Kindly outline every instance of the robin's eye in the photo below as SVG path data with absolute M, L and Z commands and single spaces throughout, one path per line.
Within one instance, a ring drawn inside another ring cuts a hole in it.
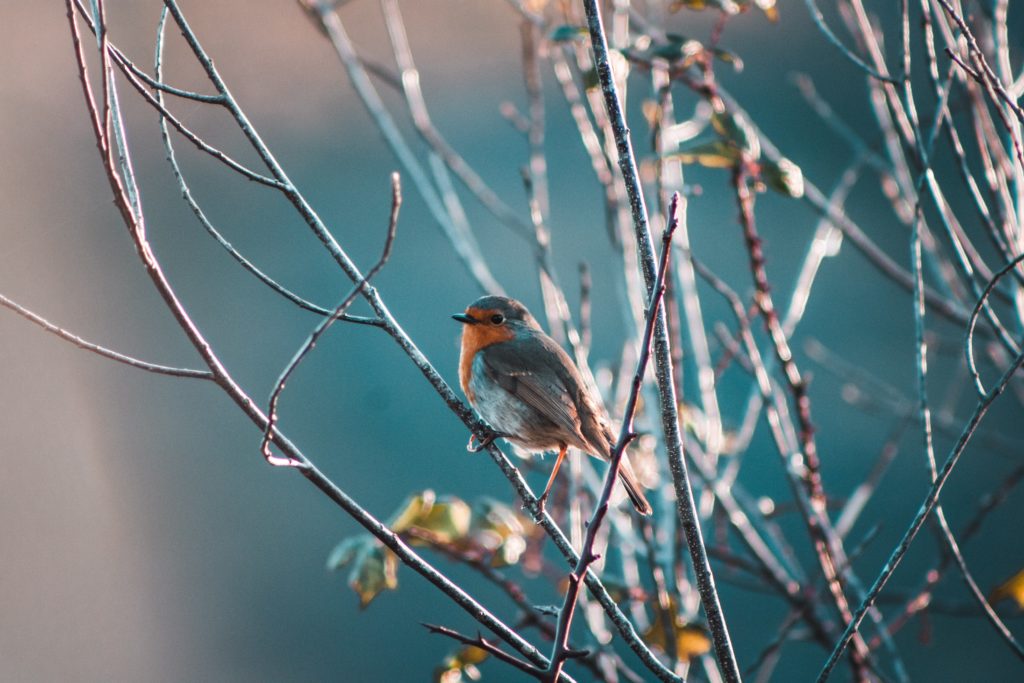
M 490 320 L 493 324 L 498 325 L 502 324 L 506 320 L 502 314 L 495 314 L 491 316 Z

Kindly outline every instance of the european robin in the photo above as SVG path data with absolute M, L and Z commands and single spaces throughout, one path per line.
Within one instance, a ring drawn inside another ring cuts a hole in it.
M 499 434 L 524 451 L 533 453 L 557 450 L 558 456 L 540 501 L 543 506 L 569 445 L 606 461 L 610 459 L 615 440 L 599 401 L 592 396 L 571 358 L 540 326 L 526 308 L 519 301 L 499 296 L 485 296 L 472 303 L 464 312 L 451 317 L 464 325 L 461 342 L 460 383 L 466 396 L 479 413 Z M 626 458 L 619 469 L 619 476 L 633 505 L 640 514 L 649 515 L 652 510 Z

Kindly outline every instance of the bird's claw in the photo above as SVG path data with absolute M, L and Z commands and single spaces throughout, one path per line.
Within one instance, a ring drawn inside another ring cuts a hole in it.
M 469 441 L 465 449 L 471 453 L 477 453 L 482 451 L 489 447 L 493 442 L 499 438 L 505 438 L 510 436 L 504 433 L 492 430 L 477 444 L 475 443 L 477 438 L 476 434 L 471 434 Z
M 536 514 L 536 519 L 542 519 L 546 511 L 546 501 L 549 494 L 545 493 L 537 499 Z

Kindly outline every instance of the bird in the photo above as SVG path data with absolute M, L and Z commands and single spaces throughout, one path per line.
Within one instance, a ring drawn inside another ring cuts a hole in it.
M 557 451 L 558 456 L 539 503 L 542 509 L 568 448 L 574 447 L 606 461 L 610 461 L 615 440 L 600 402 L 587 387 L 578 368 L 558 343 L 548 336 L 523 304 L 516 300 L 502 296 L 488 295 L 478 299 L 452 318 L 463 324 L 459 369 L 460 384 L 465 395 L 480 415 L 497 432 L 495 438 L 500 436 L 527 453 Z M 625 454 L 620 465 L 619 477 L 635 509 L 642 515 L 651 515 L 652 509 Z

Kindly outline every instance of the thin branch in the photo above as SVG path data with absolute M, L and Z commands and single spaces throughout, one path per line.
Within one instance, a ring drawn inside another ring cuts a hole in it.
M 486 640 L 479 634 L 475 638 L 471 638 L 447 627 L 426 623 L 421 624 L 431 633 L 445 636 L 465 645 L 479 648 L 487 653 L 538 680 L 545 680 L 545 675 L 543 671 L 528 662 L 524 661 L 505 652 L 492 643 Z
M 995 287 L 1002 278 L 1024 261 L 1024 254 L 1018 256 L 997 272 L 987 284 L 970 315 L 967 326 L 965 344 L 965 354 L 967 362 L 978 396 L 983 398 L 986 393 L 977 368 L 974 356 L 974 336 L 978 317 L 987 299 Z
M 142 79 L 134 73 L 140 69 L 130 60 L 113 43 L 107 42 L 107 49 L 114 61 L 125 75 L 128 81 L 151 107 L 155 109 L 188 140 L 197 148 L 246 178 L 263 185 L 282 191 L 287 190 L 287 185 L 275 179 L 270 178 L 250 169 L 217 148 L 212 146 L 187 127 L 167 109 L 159 92 L 155 96 L 147 90 Z M 98 30 L 82 4 L 82 0 L 74 0 L 76 7 L 87 23 L 88 28 L 95 34 Z M 227 107 L 232 101 L 227 93 L 222 93 L 219 98 L 223 100 L 222 104 Z
M 844 46 L 825 21 L 824 17 L 815 0 L 805 0 L 808 11 L 818 28 L 830 43 L 837 48 L 844 57 L 874 79 L 892 84 L 897 84 L 901 81 L 891 77 L 874 69 L 862 59 L 856 55 L 848 48 Z
M 801 480 L 806 489 L 809 504 L 804 504 L 803 496 L 797 491 L 795 497 L 812 541 L 818 562 L 842 622 L 847 624 L 852 616 L 844 590 L 838 565 L 844 562 L 841 541 L 829 522 L 826 509 L 826 496 L 823 488 L 806 383 L 795 362 L 770 292 L 762 241 L 757 232 L 753 210 L 754 200 L 749 188 L 745 160 L 741 160 L 733 169 L 732 183 L 740 213 L 740 220 L 747 249 L 750 269 L 755 289 L 755 302 L 769 334 L 771 345 L 790 391 L 800 429 Z M 862 639 L 857 639 L 852 662 L 859 679 L 863 679 L 868 651 Z
M 202 226 L 227 253 L 246 270 L 277 293 L 294 303 L 302 309 L 325 316 L 332 316 L 332 311 L 314 304 L 291 291 L 266 274 L 237 250 L 211 222 L 194 197 L 178 162 L 176 153 L 167 128 L 167 117 L 161 107 L 160 122 L 161 134 L 167 159 L 178 184 L 182 196 Z M 154 64 L 154 71 L 158 78 L 162 78 L 163 50 L 167 11 L 164 7 L 158 23 Z M 379 326 L 379 320 L 344 314 L 341 319 L 349 322 Z M 155 98 L 162 108 L 163 102 L 162 94 L 158 92 Z
M 902 560 L 923 525 L 935 507 L 942 489 L 988 410 L 1004 391 L 1015 374 L 1024 363 L 1024 352 L 1017 355 L 1000 379 L 979 402 L 957 441 L 929 489 L 924 501 L 899 542 L 894 548 L 888 559 L 835 646 L 819 674 L 818 682 L 823 683 L 829 676 L 868 611 Z
M 0 305 L 4 306 L 49 332 L 71 343 L 80 348 L 98 355 L 127 365 L 154 373 L 178 377 L 211 380 L 215 377 L 210 371 L 166 366 L 152 363 L 138 359 L 90 342 L 58 326 L 0 293 Z
M 650 356 L 652 336 L 664 294 L 666 272 L 669 266 L 672 236 L 678 226 L 678 208 L 679 194 L 674 194 L 669 211 L 671 217 L 662 239 L 662 253 L 651 297 L 648 303 L 644 328 L 636 370 L 633 376 L 618 438 L 612 451 L 602 490 L 587 528 L 577 564 L 569 576 L 569 585 L 564 602 L 559 614 L 554 644 L 547 672 L 547 681 L 555 681 L 565 662 L 572 654 L 568 646 L 569 633 L 583 577 L 598 557 L 593 550 L 598 530 L 609 508 L 611 494 L 617 480 L 619 471 L 626 448 L 635 437 L 633 421 L 641 387 Z

